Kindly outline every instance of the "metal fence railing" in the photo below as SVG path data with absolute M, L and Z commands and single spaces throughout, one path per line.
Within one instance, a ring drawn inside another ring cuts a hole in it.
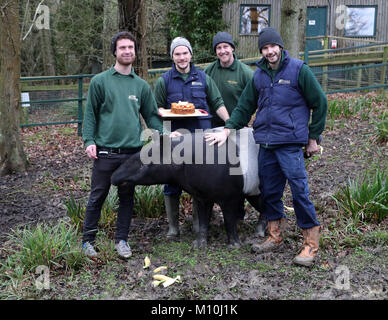
M 305 58 L 326 93 L 351 92 L 365 90 L 383 90 L 388 87 L 388 43 L 374 45 L 368 45 L 346 48 L 314 51 L 301 53 L 302 58 Z M 94 74 L 84 75 L 54 76 L 36 77 L 21 77 L 23 117 L 21 127 L 52 125 L 60 124 L 77 123 L 78 135 L 82 135 L 83 109 L 89 83 Z M 151 86 L 158 77 L 169 68 L 149 70 L 149 82 Z M 242 61 L 254 68 L 258 58 L 242 59 Z M 354 51 L 360 49 L 373 51 L 360 54 Z M 354 53 L 341 56 L 340 53 L 345 51 Z M 203 64 L 198 66 L 203 69 L 207 64 Z
M 85 86 L 85 81 L 90 80 L 94 75 L 91 74 L 87 75 L 50 76 L 40 77 L 21 77 L 22 99 L 21 104 L 23 108 L 23 117 L 21 127 L 41 126 L 50 125 L 78 123 L 78 135 L 82 135 L 83 107 L 83 103 L 86 99 L 84 96 L 87 90 L 87 86 Z

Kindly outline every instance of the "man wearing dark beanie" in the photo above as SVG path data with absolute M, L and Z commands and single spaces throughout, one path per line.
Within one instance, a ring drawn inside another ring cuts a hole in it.
M 215 82 L 221 94 L 229 114 L 231 114 L 236 105 L 241 94 L 249 80 L 251 80 L 253 76 L 253 70 L 248 66 L 238 60 L 234 52 L 235 46 L 231 35 L 226 32 L 218 32 L 213 38 L 212 46 L 214 51 L 217 56 L 217 60 L 209 65 L 204 70 Z M 224 121 L 215 114 L 213 114 L 212 125 L 214 127 L 224 126 Z
M 308 66 L 302 61 L 290 57 L 278 32 L 272 28 L 265 28 L 259 33 L 258 46 L 263 57 L 257 64 L 257 69 L 252 80 L 248 83 L 241 96 L 237 106 L 221 132 L 207 135 L 207 140 L 221 145 L 226 141 L 231 129 L 239 129 L 245 126 L 251 120 L 252 114 L 257 112 L 253 125 L 255 142 L 260 144 L 259 160 L 259 169 L 260 189 L 263 199 L 263 208 L 262 212 L 268 221 L 268 229 L 269 237 L 262 243 L 253 245 L 252 250 L 259 253 L 278 249 L 284 244 L 282 232 L 286 217 L 284 213 L 282 198 L 286 182 L 290 185 L 297 224 L 301 228 L 304 239 L 301 252 L 294 258 L 293 262 L 300 265 L 312 266 L 319 247 L 320 225 L 317 219 L 314 205 L 310 200 L 302 147 L 306 146 L 307 155 L 317 154 L 320 150 L 317 140 L 324 130 L 327 110 L 327 99 L 319 83 Z

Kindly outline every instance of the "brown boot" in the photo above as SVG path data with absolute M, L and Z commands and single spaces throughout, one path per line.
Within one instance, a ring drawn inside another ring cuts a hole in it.
M 314 226 L 314 227 L 307 229 L 302 230 L 304 241 L 303 240 L 302 250 L 299 255 L 296 256 L 293 261 L 296 264 L 306 266 L 308 267 L 312 265 L 316 256 L 319 246 L 320 231 L 321 227 L 319 226 Z
M 267 225 L 269 236 L 263 243 L 259 244 L 254 244 L 251 248 L 253 252 L 260 253 L 270 251 L 280 248 L 283 244 L 283 237 L 282 235 L 284 227 L 285 220 L 286 219 L 282 218 L 281 219 L 272 221 L 268 221 L 268 225 Z

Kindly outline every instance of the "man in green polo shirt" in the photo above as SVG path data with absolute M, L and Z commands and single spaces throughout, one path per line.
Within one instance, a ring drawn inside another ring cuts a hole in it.
M 97 253 L 94 247 L 95 238 L 103 204 L 110 188 L 110 178 L 113 172 L 132 154 L 140 150 L 143 144 L 140 138 L 142 128 L 139 115 L 142 115 L 148 127 L 155 129 L 162 133 L 163 128 L 152 91 L 148 84 L 134 73 L 133 64 L 135 57 L 135 38 L 131 33 L 123 31 L 114 36 L 111 43 L 111 50 L 116 59 L 115 65 L 92 78 L 88 93 L 83 125 L 83 138 L 86 149 L 87 156 L 94 161 L 92 172 L 91 190 L 89 200 L 86 208 L 83 233 L 83 251 L 87 256 L 96 257 Z M 126 186 L 118 186 L 119 206 L 116 225 L 115 242 L 115 248 L 121 258 L 129 258 L 132 253 L 127 241 L 133 210 L 133 189 Z
M 235 46 L 231 35 L 226 32 L 218 32 L 213 38 L 212 47 L 217 56 L 217 60 L 205 68 L 204 72 L 210 76 L 217 85 L 229 114 L 231 114 L 233 110 L 237 105 L 238 100 L 246 85 L 252 78 L 254 72 L 250 67 L 238 60 L 234 52 Z M 217 114 L 213 113 L 212 126 L 215 127 L 224 126 L 224 121 L 219 118 Z

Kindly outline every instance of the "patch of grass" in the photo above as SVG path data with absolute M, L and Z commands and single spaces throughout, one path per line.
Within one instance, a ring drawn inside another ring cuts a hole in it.
M 375 246 L 379 245 L 382 246 L 388 246 L 388 232 L 385 230 L 374 230 L 376 231 L 372 231 L 366 234 L 363 240 L 363 243 L 367 245 L 371 245 Z
M 363 120 L 369 120 L 373 107 L 374 100 L 369 97 L 363 96 L 360 96 L 347 99 L 334 99 L 328 101 L 328 112 L 327 116 L 329 128 L 334 125 L 334 120 L 345 119 L 351 119 L 352 117 L 359 116 Z
M 251 260 L 245 259 L 241 259 L 241 249 L 231 249 L 227 247 L 223 249 L 220 249 L 208 252 L 207 257 L 210 261 L 210 264 L 215 264 L 220 267 L 223 268 L 232 265 L 237 265 L 242 269 L 246 269 L 246 270 L 250 269 L 251 265 Z
M 157 218 L 163 216 L 165 213 L 163 187 L 159 185 L 153 186 L 136 186 L 134 194 L 134 211 L 140 216 L 146 218 Z M 103 205 L 101 212 L 101 217 L 99 221 L 99 227 L 107 232 L 112 233 L 115 227 L 119 203 L 118 193 L 116 187 L 111 187 Z M 75 200 L 74 196 L 71 194 L 69 198 L 64 201 L 67 214 L 73 224 L 77 226 L 78 230 L 82 230 L 82 225 L 85 215 L 86 205 L 83 200 Z
M 0 281 L 2 287 L 0 297 L 8 299 L 22 299 L 34 297 L 39 295 L 39 289 L 36 285 L 35 281 L 38 277 L 37 272 L 41 269 L 46 269 L 50 273 L 59 271 L 64 272 L 71 270 L 77 270 L 86 264 L 88 260 L 81 252 L 81 246 L 76 228 L 67 221 L 61 220 L 55 225 L 41 224 L 31 227 L 20 227 L 12 231 L 6 244 L 3 248 L 4 254 L 7 258 L 0 262 Z
M 338 207 L 342 209 L 345 213 L 349 215 L 356 221 L 375 221 L 380 222 L 388 216 L 388 175 L 386 171 L 377 170 L 374 175 L 366 174 L 363 179 L 353 180 L 349 180 L 348 185 L 341 187 L 339 192 L 338 192 L 332 197 L 337 203 Z
M 341 217 L 336 221 L 332 222 L 328 227 L 328 232 L 322 233 L 320 239 L 320 247 L 323 249 L 330 248 L 334 248 L 340 250 L 344 248 L 353 248 L 359 246 L 362 242 L 364 235 L 363 230 L 367 229 L 366 223 L 362 222 L 356 222 L 350 217 Z
M 67 221 L 62 220 L 53 226 L 40 223 L 32 227 L 21 227 L 13 231 L 10 235 L 10 251 L 12 259 L 8 261 L 22 267 L 27 271 L 31 271 L 41 265 L 47 266 L 49 268 L 76 269 L 80 267 L 85 263 L 85 259 L 80 249 L 81 247 L 76 228 Z
M 253 268 L 265 273 L 270 271 L 274 270 L 274 267 L 263 262 L 257 262 L 252 265 L 252 269 Z
M 378 122 L 375 122 L 375 129 L 374 133 L 375 141 L 379 143 L 384 143 L 388 142 L 388 116 L 385 116 L 383 119 Z
M 190 243 L 182 242 L 164 242 L 164 240 L 161 244 L 160 242 L 154 244 L 152 256 L 161 257 L 165 260 L 177 266 L 177 267 L 182 266 L 186 266 L 193 267 L 198 264 L 198 255 L 192 247 Z
M 101 210 L 101 216 L 98 224 L 101 229 L 106 231 L 112 233 L 115 227 L 116 220 L 118 207 L 118 199 L 117 192 L 116 188 L 111 188 Z M 69 199 L 65 200 L 64 204 L 66 208 L 67 215 L 70 219 L 70 222 L 76 227 L 78 231 L 82 231 L 83 227 L 83 222 L 85 217 L 86 205 L 83 200 L 79 201 L 75 200 L 74 196 L 71 194 Z
M 71 183 L 79 186 L 79 188 L 83 191 L 88 191 L 90 190 L 91 178 L 88 170 L 83 169 L 82 171 L 75 174 L 74 175 L 72 179 L 74 180 L 72 181 L 69 182 Z
M 134 194 L 134 210 L 140 217 L 149 218 L 158 218 L 165 215 L 164 197 L 162 185 L 154 185 L 150 186 L 136 186 Z
M 64 204 L 66 208 L 67 215 L 70 219 L 71 223 L 76 226 L 77 230 L 81 231 L 83 227 L 83 224 L 85 212 L 85 205 L 84 205 L 80 202 L 75 200 L 73 194 L 71 194 L 69 199 L 64 201 Z

